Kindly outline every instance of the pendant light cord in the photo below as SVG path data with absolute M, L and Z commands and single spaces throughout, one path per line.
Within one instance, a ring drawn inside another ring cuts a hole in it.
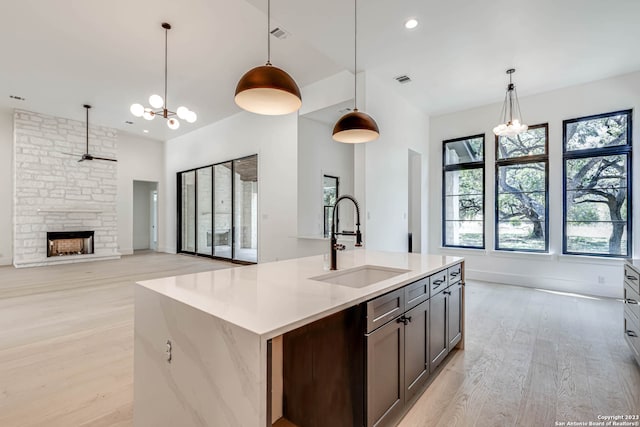
M 354 0 L 354 111 L 357 111 L 357 53 L 357 0 Z
M 271 56 L 270 29 L 270 14 L 271 16 L 270 9 L 271 11 L 270 5 L 271 1 L 269 0 L 268 0 L 268 4 L 267 13 L 268 17 L 267 28 L 267 38 L 268 58 L 266 66 L 267 65 L 271 65 L 271 61 L 270 60 Z
M 167 58 L 168 54 L 168 30 L 169 29 L 165 28 L 165 72 L 164 93 L 164 110 L 168 109 L 167 108 L 167 86 L 168 62 Z

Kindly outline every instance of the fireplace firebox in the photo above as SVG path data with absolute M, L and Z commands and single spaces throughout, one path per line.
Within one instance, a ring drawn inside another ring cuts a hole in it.
M 66 256 L 90 254 L 94 254 L 94 231 L 74 231 L 72 232 L 47 232 L 47 257 Z

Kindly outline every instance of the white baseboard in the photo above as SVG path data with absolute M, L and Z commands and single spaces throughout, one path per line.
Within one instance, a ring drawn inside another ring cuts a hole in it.
M 133 248 L 120 248 L 119 251 L 121 254 L 122 255 L 132 255 L 134 252 Z
M 160 252 L 172 254 L 176 254 L 177 252 L 176 247 L 158 247 L 157 251 Z
M 622 285 L 618 286 L 598 284 L 596 281 L 590 282 L 563 279 L 533 275 L 528 275 L 496 272 L 471 269 L 466 269 L 465 273 L 467 279 L 527 287 L 556 291 L 610 298 L 622 298 Z
M 0 266 L 8 266 L 13 265 L 13 258 L 11 257 L 0 257 Z

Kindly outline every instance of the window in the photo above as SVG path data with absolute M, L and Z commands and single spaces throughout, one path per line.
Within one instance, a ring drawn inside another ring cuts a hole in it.
M 484 135 L 474 136 L 443 141 L 443 246 L 471 248 L 485 248 L 484 229 Z
M 631 202 L 629 196 L 631 192 L 631 157 L 632 141 L 631 110 L 627 110 L 563 121 L 564 170 L 564 204 L 563 253 L 569 254 L 626 257 L 631 255 Z
M 339 177 L 327 175 L 323 175 L 323 206 L 324 228 L 324 236 L 327 237 L 330 235 L 333 218 L 332 217 L 333 208 L 339 195 Z M 338 211 L 336 211 L 337 222 L 339 222 L 338 217 Z M 336 224 L 336 231 L 340 231 L 337 228 L 339 224 Z
M 529 127 L 528 131 L 512 137 L 496 137 L 496 210 L 495 245 L 496 250 L 504 250 L 538 252 L 548 252 L 548 124 L 542 124 Z

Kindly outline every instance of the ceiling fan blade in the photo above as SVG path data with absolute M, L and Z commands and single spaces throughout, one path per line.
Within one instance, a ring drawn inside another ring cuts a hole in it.
M 92 159 L 95 160 L 101 160 L 108 161 L 117 162 L 117 159 L 106 158 L 93 156 L 92 155 Z

